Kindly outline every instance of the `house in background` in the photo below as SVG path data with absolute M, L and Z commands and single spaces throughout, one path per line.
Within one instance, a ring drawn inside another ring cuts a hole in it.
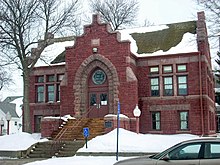
M 75 38 L 63 41 L 56 41 L 56 39 L 51 39 L 51 45 L 46 48 L 41 57 L 47 58 L 51 62 L 49 66 L 43 66 L 40 64 L 33 69 L 30 78 L 30 97 L 31 123 L 32 129 L 36 132 L 42 132 L 43 135 L 48 134 L 49 127 L 55 127 L 50 120 L 44 120 L 43 117 L 50 116 L 57 117 L 66 115 L 70 115 L 76 118 L 89 118 L 91 119 L 100 118 L 104 119 L 106 130 L 111 130 L 116 128 L 116 116 L 118 112 L 118 104 L 120 101 L 120 111 L 123 117 L 119 119 L 123 122 L 120 126 L 132 131 L 139 129 L 141 133 L 173 134 L 180 133 L 190 133 L 200 135 L 212 135 L 216 133 L 216 110 L 215 105 L 214 82 L 212 71 L 211 60 L 204 12 L 198 12 L 198 20 L 150 27 L 144 27 L 136 29 L 127 29 L 119 31 L 112 31 L 110 24 L 100 22 L 99 15 L 93 15 L 93 20 L 91 24 L 84 27 L 84 35 Z M 139 119 L 133 115 L 136 106 L 141 112 Z M 44 123 L 45 127 L 41 127 L 42 119 Z
M 0 102 L 0 121 L 1 131 L 1 135 L 3 135 L 7 134 L 8 129 L 8 125 L 9 127 L 9 134 L 12 134 L 17 133 L 22 131 L 22 118 L 21 114 L 22 114 L 20 105 L 21 105 L 22 96 L 10 96 L 12 97 L 7 97 L 4 101 Z M 9 126 L 8 124 L 8 119 L 10 119 L 9 122 Z M 9 118 L 7 119 L 8 116 Z

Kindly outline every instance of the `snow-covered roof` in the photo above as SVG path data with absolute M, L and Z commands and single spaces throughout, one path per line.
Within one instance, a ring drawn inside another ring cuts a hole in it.
M 198 52 L 197 44 L 197 40 L 196 29 L 197 28 L 196 21 L 190 21 L 186 22 L 176 23 L 171 24 L 154 26 L 147 27 L 143 27 L 131 29 L 119 30 L 120 36 L 121 41 L 127 40 L 131 42 L 130 47 L 131 52 L 138 57 L 154 56 L 159 55 L 165 55 L 172 54 L 185 53 Z M 41 60 L 37 62 L 36 66 L 43 66 L 60 64 L 65 63 L 65 47 L 71 46 L 75 45 L 73 40 L 70 40 L 61 42 L 56 42 L 48 46 L 43 52 L 41 56 Z
M 196 31 L 196 21 L 191 21 L 187 22 L 175 23 L 172 24 L 155 26 L 130 29 L 121 30 L 119 31 L 121 35 L 121 40 L 129 40 L 131 43 L 131 52 L 135 55 L 139 57 L 150 56 L 160 55 L 173 54 L 183 53 L 196 52 L 198 51 L 196 36 L 197 38 Z
M 51 64 L 52 61 L 59 55 L 65 51 L 65 47 L 72 46 L 74 45 L 74 40 L 67 40 L 69 41 L 64 41 L 56 42 L 50 45 L 45 48 L 41 55 L 41 57 L 35 65 L 36 67 L 41 66 L 55 65 L 56 64 Z

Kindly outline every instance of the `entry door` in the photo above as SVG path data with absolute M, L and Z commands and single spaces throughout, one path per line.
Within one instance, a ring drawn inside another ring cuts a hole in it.
M 40 115 L 36 115 L 34 116 L 35 122 L 35 127 L 34 132 L 37 133 L 41 132 L 41 122 L 42 116 Z
M 88 117 L 93 118 L 101 118 L 105 116 L 107 113 L 108 115 L 108 96 L 107 92 L 90 92 L 89 95 L 89 112 Z

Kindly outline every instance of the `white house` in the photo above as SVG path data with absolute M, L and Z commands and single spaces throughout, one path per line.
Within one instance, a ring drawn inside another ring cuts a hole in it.
M 2 102 L 0 102 L 0 134 L 3 135 L 8 134 L 6 133 L 12 134 L 17 133 L 22 131 L 22 109 L 22 99 L 24 99 L 20 96 L 11 96 L 13 97 L 8 97 Z M 8 128 L 9 126 L 9 130 Z

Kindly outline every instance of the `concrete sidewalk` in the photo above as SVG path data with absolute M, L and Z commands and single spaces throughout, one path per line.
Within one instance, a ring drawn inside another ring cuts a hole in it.
M 0 159 L 0 165 L 23 165 L 23 164 L 36 161 L 45 160 L 45 158 L 27 158 L 23 159 Z

